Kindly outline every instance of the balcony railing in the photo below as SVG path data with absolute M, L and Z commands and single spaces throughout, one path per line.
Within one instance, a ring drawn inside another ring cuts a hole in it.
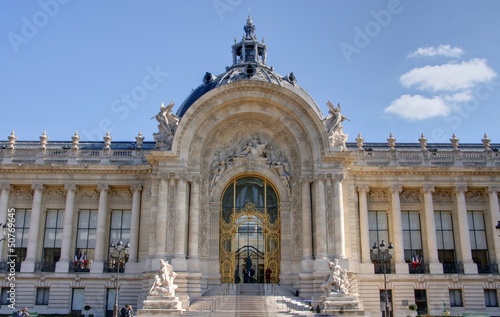
M 443 263 L 443 273 L 448 274 L 463 274 L 464 272 L 462 263 Z
M 55 272 L 56 262 L 45 262 L 41 261 L 43 262 L 35 262 L 35 272 Z
M 408 262 L 409 272 L 411 274 L 423 274 L 428 273 L 428 269 L 426 272 L 426 268 L 424 264 L 422 263 L 421 263 L 418 265 L 414 265 L 410 262 L 409 264 Z
M 478 269 L 478 273 L 481 274 L 499 274 L 498 265 L 499 264 L 495 262 L 493 263 L 476 263 Z
M 384 267 L 386 271 L 385 272 L 387 274 L 391 274 L 395 271 L 393 267 L 392 263 L 389 263 L 385 264 L 381 261 L 377 262 L 378 261 L 374 261 L 373 264 L 374 264 L 374 268 L 375 274 L 384 274 L 384 273 Z

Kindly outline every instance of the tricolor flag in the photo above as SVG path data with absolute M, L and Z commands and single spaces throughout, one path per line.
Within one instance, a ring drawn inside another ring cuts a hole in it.
M 83 261 L 85 268 L 87 265 L 87 258 L 86 251 L 83 256 Z
M 77 264 L 78 266 L 78 254 L 75 253 L 74 260 L 75 267 Z
M 80 251 L 80 257 L 79 262 L 80 260 L 80 265 L 83 265 L 84 267 L 84 253 L 83 255 Z
M 412 262 L 411 263 L 413 268 L 415 269 L 416 267 L 420 265 L 422 260 L 418 255 L 414 254 L 412 258 Z

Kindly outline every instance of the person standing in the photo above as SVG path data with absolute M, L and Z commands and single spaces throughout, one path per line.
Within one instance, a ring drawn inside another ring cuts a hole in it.
M 272 269 L 271 271 L 270 267 L 268 267 L 265 272 L 266 283 L 269 283 L 267 284 L 271 283 L 271 279 Z
M 246 267 L 243 271 L 243 275 L 244 283 L 248 283 L 248 278 L 249 276 L 247 268 Z
M 127 308 L 127 312 L 126 317 L 133 317 L 134 315 L 134 310 L 133 310 L 131 305 L 127 305 L 126 308 Z

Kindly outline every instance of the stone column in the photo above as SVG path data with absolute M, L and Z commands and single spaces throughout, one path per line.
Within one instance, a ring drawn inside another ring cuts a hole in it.
M 180 271 L 186 271 L 186 238 L 188 234 L 187 220 L 186 217 L 187 212 L 186 197 L 186 190 L 187 184 L 185 175 L 180 175 L 177 184 L 175 219 L 174 227 L 175 229 L 174 255 L 174 259 L 172 260 L 172 264 L 175 270 Z
M 302 253 L 302 260 L 310 260 L 313 258 L 312 241 L 312 234 L 313 236 L 312 227 L 311 202 L 311 194 L 310 179 L 303 179 L 302 182 L 302 244 L 303 248 Z
M 7 223 L 8 205 L 10 191 L 12 190 L 12 186 L 10 184 L 2 183 L 4 184 L 0 184 L 1 193 L 0 194 L 0 221 L 1 225 L 5 225 Z M 5 242 L 0 242 L 0 261 L 5 261 L 6 259 L 6 255 L 4 255 L 4 248 Z M 8 239 L 7 235 L 5 238 Z
M 473 262 L 471 252 L 470 238 L 466 205 L 465 197 L 465 193 L 467 190 L 467 186 L 463 185 L 460 185 L 455 187 L 457 209 L 458 223 L 459 244 L 461 257 L 461 260 L 463 264 L 464 274 L 478 274 L 477 265 Z
M 132 193 L 132 206 L 131 213 L 130 234 L 130 238 L 129 245 L 130 243 L 129 254 L 129 262 L 136 263 L 138 259 L 139 241 L 140 215 L 140 209 L 141 197 L 142 185 L 138 184 L 129 186 Z
M 28 240 L 27 253 L 26 259 L 21 264 L 21 272 L 34 272 L 36 259 L 36 253 L 38 249 L 38 243 L 43 246 L 43 241 L 40 241 L 39 236 L 40 222 L 41 212 L 42 196 L 44 188 L 44 184 L 33 184 L 32 188 L 34 191 L 33 199 L 32 208 L 30 219 L 30 224 Z
M 191 178 L 191 187 L 189 221 L 189 228 L 188 251 L 188 259 L 197 262 L 198 260 L 199 238 L 198 240 L 199 230 L 199 224 L 200 202 L 200 180 L 198 176 Z
M 335 250 L 336 258 L 341 259 L 345 259 L 346 257 L 345 252 L 346 248 L 345 243 L 345 224 L 343 202 L 342 179 L 343 181 L 344 175 L 342 174 L 337 174 L 333 176 L 333 204 L 335 227 Z
M 91 264 L 90 273 L 102 273 L 104 268 L 105 255 L 105 251 L 108 246 L 106 243 L 108 239 L 106 238 L 107 226 L 107 201 L 108 197 L 109 185 L 105 184 L 99 184 L 96 188 L 100 191 L 99 198 L 97 221 L 96 238 L 95 255 L 93 263 Z M 113 241 L 116 243 L 119 241 Z
M 369 239 L 369 226 L 368 213 L 367 194 L 369 191 L 369 186 L 365 185 L 357 187 L 359 198 L 360 229 L 359 227 L 360 233 L 361 257 L 361 265 L 360 267 L 361 273 L 374 274 L 374 268 L 373 264 L 371 260 L 370 253 L 371 247 Z
M 493 245 L 495 253 L 495 258 L 491 262 L 495 261 L 495 259 L 497 263 L 500 261 L 500 237 L 497 236 L 496 226 L 500 218 L 499 202 L 497 193 L 500 191 L 500 187 L 493 186 L 488 187 L 490 218 L 490 226 L 489 231 L 493 233 Z
M 436 234 L 435 219 L 432 194 L 434 191 L 434 186 L 428 185 L 423 185 L 424 201 L 424 210 L 425 232 L 427 237 L 426 239 L 427 243 L 426 248 L 427 249 L 424 255 L 426 261 L 429 265 L 429 274 L 443 274 L 443 267 L 438 258 L 437 243 Z
M 156 258 L 164 258 L 166 254 L 167 226 L 168 202 L 168 196 L 169 190 L 167 181 L 170 178 L 166 175 L 160 175 L 158 194 L 158 208 L 156 218 Z
M 393 238 L 394 251 L 393 260 L 395 264 L 396 274 L 409 274 L 409 269 L 408 265 L 405 261 L 404 256 L 404 242 L 402 230 L 401 208 L 400 201 L 400 194 L 402 190 L 402 186 L 398 185 L 390 185 L 391 193 L 391 211 Z
M 317 178 L 314 184 L 315 190 L 314 217 L 314 224 L 315 230 L 313 231 L 314 235 L 314 245 L 316 246 L 315 255 L 316 260 L 321 259 L 327 259 L 327 249 L 326 242 L 327 238 L 326 225 L 326 219 L 325 196 L 325 189 L 324 180 L 322 176 Z
M 56 264 L 56 272 L 65 273 L 69 272 L 69 264 L 72 258 L 71 246 L 73 229 L 73 219 L 74 211 L 75 195 L 77 188 L 77 184 L 65 184 L 65 190 L 67 191 L 65 207 L 63 225 L 62 239 L 61 244 L 61 255 L 60 259 Z

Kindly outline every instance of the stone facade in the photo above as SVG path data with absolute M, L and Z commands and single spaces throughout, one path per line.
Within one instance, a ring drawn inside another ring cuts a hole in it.
M 77 132 L 68 142 L 51 142 L 46 132 L 35 142 L 18 142 L 14 132 L 0 144 L 0 222 L 14 228 L 0 245 L 2 301 L 0 313 L 10 313 L 9 298 L 14 298 L 16 307 L 27 307 L 40 313 L 63 314 L 89 304 L 96 317 L 104 316 L 113 305 L 117 282 L 120 286 L 119 305 L 130 304 L 140 309 L 162 260 L 169 260 L 176 273 L 176 295 L 184 306 L 221 282 L 219 227 L 223 194 L 231 180 L 254 175 L 271 183 L 279 198 L 280 238 L 279 282 L 309 299 L 321 295 L 331 259 L 336 259 L 349 274 L 351 285 L 348 293 L 357 295 L 356 306 L 371 314 L 379 316 L 384 280 L 379 263 L 373 260 L 372 245 L 385 240 L 394 244 L 394 254 L 387 268 L 387 288 L 391 293 L 391 306 L 394 311 L 407 311 L 407 304 L 416 302 L 430 313 L 441 313 L 444 304 L 453 312 L 475 311 L 494 312 L 498 307 L 485 307 L 485 296 L 495 296 L 498 305 L 500 241 L 495 228 L 499 219 L 500 144 L 491 144 L 486 134 L 481 143 L 461 145 L 455 135 L 448 144 L 427 144 L 424 134 L 415 144 L 398 144 L 391 134 L 386 142 L 365 144 L 361 134 L 351 143 L 343 132 L 341 110 L 329 104 L 331 113 L 325 118 L 311 97 L 296 84 L 293 74 L 281 77 L 265 64 L 265 44 L 256 44 L 250 18 L 241 44 L 233 46 L 233 66 L 220 76 L 205 75 L 204 82 L 180 107 L 176 115 L 171 114 L 172 104 L 160 109 L 169 122 L 160 126 L 154 142 L 146 142 L 140 133 L 134 142 L 112 142 L 109 134 L 103 137 L 103 142 L 80 142 Z M 115 238 L 131 243 L 126 263 L 113 261 L 107 247 Z

